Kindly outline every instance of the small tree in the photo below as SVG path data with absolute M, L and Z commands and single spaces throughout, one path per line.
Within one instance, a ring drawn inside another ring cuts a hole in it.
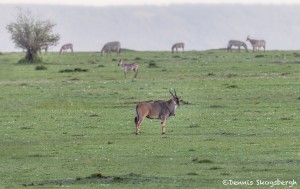
M 49 20 L 41 20 L 33 16 L 30 11 L 23 11 L 21 10 L 16 19 L 16 21 L 9 24 L 6 27 L 9 33 L 11 33 L 11 38 L 16 47 L 26 50 L 25 61 L 32 62 L 39 62 L 38 53 L 41 46 L 45 44 L 49 46 L 56 45 L 60 38 L 60 34 L 53 34 L 52 31 L 53 27 L 56 25 Z

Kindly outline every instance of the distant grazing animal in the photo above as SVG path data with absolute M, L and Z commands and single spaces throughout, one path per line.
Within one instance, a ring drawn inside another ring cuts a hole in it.
M 68 50 L 69 48 L 73 54 L 73 44 L 71 43 L 67 43 L 69 44 L 65 44 L 61 47 L 60 52 L 60 54 L 64 51 Z
M 233 46 L 239 47 L 238 48 L 238 52 L 240 52 L 240 48 L 241 46 L 245 48 L 243 49 L 245 49 L 247 53 L 248 51 L 246 43 L 242 42 L 243 41 L 234 40 L 230 40 L 228 43 L 227 49 L 229 53 L 229 51 L 231 52 Z
M 171 100 L 166 101 L 162 100 L 158 100 L 150 102 L 142 102 L 137 104 L 136 109 L 136 116 L 134 120 L 135 120 L 136 128 L 136 135 L 138 135 L 140 131 L 141 124 L 146 117 L 152 119 L 159 119 L 161 120 L 162 128 L 162 132 L 163 136 L 165 134 L 166 120 L 171 116 L 175 116 L 175 113 L 176 109 L 180 104 L 179 97 L 177 97 L 175 89 L 173 94 L 170 89 L 169 91 L 172 96 Z
M 178 48 L 182 48 L 182 49 L 184 53 L 184 48 L 185 44 L 182 42 L 178 43 L 176 43 L 172 46 L 171 51 L 172 49 L 172 53 L 174 53 L 174 49 L 176 49 L 176 53 L 178 53 Z
M 42 44 L 40 47 L 39 52 L 40 52 L 40 54 L 43 49 L 45 51 L 45 55 L 48 51 L 48 44 Z
M 111 55 L 111 52 L 114 51 L 118 54 L 116 55 L 120 55 L 121 47 L 121 43 L 118 41 L 114 41 L 116 42 L 109 42 L 104 45 L 101 51 L 101 57 L 103 54 L 103 52 L 108 54 Z
M 124 72 L 125 79 L 126 77 L 126 73 L 131 70 L 135 72 L 135 74 L 134 78 L 137 78 L 138 71 L 139 67 L 139 65 L 135 63 L 129 64 L 128 64 L 124 61 L 121 59 L 120 58 L 118 65 L 118 66 L 122 66 L 121 67 Z
M 266 44 L 265 40 L 260 40 L 250 39 L 250 38 L 248 35 L 246 40 L 249 41 L 250 41 L 251 44 L 253 48 L 253 52 L 257 50 L 258 52 L 261 47 L 265 50 L 264 51 L 265 53 Z

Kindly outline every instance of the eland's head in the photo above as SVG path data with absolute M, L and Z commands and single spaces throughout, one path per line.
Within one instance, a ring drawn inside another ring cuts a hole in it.
M 174 102 L 175 108 L 177 108 L 177 106 L 180 106 L 180 102 L 179 98 L 176 93 L 175 89 L 173 90 L 174 92 L 173 94 L 171 90 L 169 90 L 169 91 L 173 98 L 172 98 Z

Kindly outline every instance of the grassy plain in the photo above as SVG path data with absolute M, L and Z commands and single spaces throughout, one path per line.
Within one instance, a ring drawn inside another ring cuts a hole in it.
M 257 185 L 256 180 L 269 181 L 281 180 L 286 181 L 295 180 L 300 186 L 300 126 L 300 51 L 271 51 L 264 53 L 241 53 L 214 50 L 210 51 L 192 51 L 181 54 L 172 54 L 168 52 L 143 52 L 127 51 L 120 56 L 129 62 L 135 62 L 140 64 L 138 79 L 133 81 L 133 73 L 128 73 L 126 79 L 117 64 L 118 57 L 114 54 L 110 57 L 101 57 L 97 52 L 81 52 L 70 54 L 49 53 L 42 57 L 45 70 L 36 70 L 37 64 L 18 64 L 17 61 L 23 57 L 24 53 L 1 53 L 0 58 L 0 146 L 0 186 L 7 188 L 55 188 L 64 186 L 74 188 L 236 188 L 270 188 L 270 185 Z M 141 128 L 141 134 L 136 137 L 133 120 L 135 116 L 135 106 L 137 102 L 149 100 L 162 99 L 169 100 L 169 88 L 174 88 L 182 100 L 175 117 L 171 117 L 167 122 L 166 138 L 161 136 L 160 120 L 145 120 Z M 244 185 L 223 185 L 223 180 L 245 181 Z

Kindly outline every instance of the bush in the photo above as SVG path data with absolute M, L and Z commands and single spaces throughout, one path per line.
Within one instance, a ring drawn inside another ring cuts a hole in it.
M 38 63 L 42 63 L 42 58 L 38 56 L 39 57 L 37 57 L 34 59 L 30 61 L 28 59 L 24 58 L 19 60 L 18 63 L 21 64 L 27 64 Z
M 148 64 L 148 68 L 158 68 L 160 67 L 156 65 L 158 64 L 154 63 L 156 62 L 152 60 L 152 62 L 151 60 Z
M 211 72 L 206 75 L 208 76 L 214 76 L 217 75 L 212 72 Z
M 259 58 L 266 57 L 264 55 L 260 54 L 258 55 L 256 55 L 255 58 Z
M 149 63 L 148 66 L 150 68 L 157 68 L 158 66 L 157 67 L 156 63 Z
M 47 70 L 47 67 L 42 65 L 37 65 L 39 66 L 36 66 L 35 70 Z

